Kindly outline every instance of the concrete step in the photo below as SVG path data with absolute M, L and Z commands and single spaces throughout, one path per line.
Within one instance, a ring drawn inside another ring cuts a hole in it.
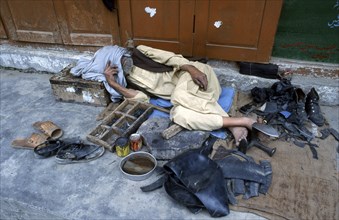
M 277 58 L 272 58 L 271 62 L 279 65 L 280 72 L 291 72 L 292 84 L 303 89 L 306 94 L 314 86 L 320 97 L 320 103 L 323 105 L 328 105 L 332 106 L 339 105 L 339 64 L 335 64 L 311 62 L 300 61 Z M 12 68 L 24 70 L 27 72 L 37 72 L 58 73 L 65 67 L 71 63 L 75 64 L 80 57 L 89 57 L 93 56 L 93 52 L 83 52 L 54 48 L 49 49 L 43 48 L 23 47 L 19 47 L 3 43 L 0 47 L 1 58 L 0 56 L 0 66 L 8 68 Z M 248 92 L 255 87 L 266 87 L 271 85 L 277 81 L 253 76 L 248 76 L 240 74 L 236 63 L 216 60 L 211 60 L 207 63 L 212 66 L 218 76 L 221 85 L 226 86 L 232 86 L 241 91 Z

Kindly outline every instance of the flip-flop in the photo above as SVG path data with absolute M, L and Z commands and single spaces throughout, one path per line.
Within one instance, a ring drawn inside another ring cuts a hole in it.
M 12 146 L 13 148 L 28 149 L 32 150 L 37 146 L 43 143 L 49 139 L 49 138 L 47 135 L 39 133 L 32 133 L 30 137 L 23 139 L 16 139 L 12 141 Z
M 51 121 L 37 121 L 39 122 L 35 122 L 33 125 L 34 128 L 42 132 L 46 135 L 50 137 L 55 140 L 56 139 L 60 138 L 63 134 L 63 132 L 61 128 Z
M 105 150 L 105 148 L 101 146 L 87 144 L 79 143 L 70 143 L 72 144 L 67 144 L 61 148 L 59 150 L 56 155 L 56 162 L 60 164 L 68 164 L 73 163 L 88 162 L 98 158 L 104 154 Z
M 57 140 L 48 140 L 43 143 L 35 147 L 34 150 L 35 156 L 38 158 L 45 158 L 50 157 L 56 155 L 59 149 L 64 146 L 65 143 L 63 141 Z

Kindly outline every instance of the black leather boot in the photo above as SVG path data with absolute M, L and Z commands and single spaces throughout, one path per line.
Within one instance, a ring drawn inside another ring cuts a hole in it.
M 324 125 L 324 118 L 321 111 L 319 104 L 319 96 L 315 89 L 313 87 L 307 95 L 306 100 L 305 107 L 309 120 L 310 120 L 319 127 Z
M 307 114 L 305 110 L 305 99 L 306 95 L 305 94 L 301 88 L 295 88 L 293 94 L 293 101 L 290 103 L 289 108 L 290 113 L 291 111 L 291 116 L 289 117 L 287 121 L 298 125 L 303 125 L 306 121 L 308 118 Z

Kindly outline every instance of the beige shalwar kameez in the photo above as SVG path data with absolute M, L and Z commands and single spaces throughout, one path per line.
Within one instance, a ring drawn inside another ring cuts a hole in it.
M 180 55 L 170 52 L 141 45 L 136 48 L 155 61 L 173 67 L 173 71 L 162 73 L 154 73 L 134 66 L 131 71 L 126 77 L 133 83 L 143 88 L 150 93 L 167 100 L 171 100 L 173 107 L 171 111 L 171 119 L 176 123 L 189 130 L 215 130 L 221 128 L 223 124 L 222 116 L 228 117 L 228 115 L 217 102 L 221 93 L 221 88 L 218 80 L 212 68 L 208 65 L 197 62 L 191 62 Z M 189 73 L 180 69 L 181 65 L 189 64 L 194 66 L 206 75 L 208 80 L 208 86 L 206 91 L 200 89 L 198 85 L 194 83 Z M 149 101 L 149 97 L 144 93 L 139 91 L 137 95 L 132 99 L 142 101 Z

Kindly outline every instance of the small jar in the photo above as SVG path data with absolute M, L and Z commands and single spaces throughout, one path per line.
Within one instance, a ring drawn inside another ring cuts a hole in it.
M 130 145 L 131 150 L 135 152 L 140 150 L 142 147 L 142 138 L 140 134 L 134 133 L 136 134 L 131 134 L 129 139 Z
M 121 137 L 117 139 L 115 143 L 115 147 L 116 153 L 119 157 L 123 157 L 127 156 L 130 152 L 129 142 L 128 138 L 124 137 Z

